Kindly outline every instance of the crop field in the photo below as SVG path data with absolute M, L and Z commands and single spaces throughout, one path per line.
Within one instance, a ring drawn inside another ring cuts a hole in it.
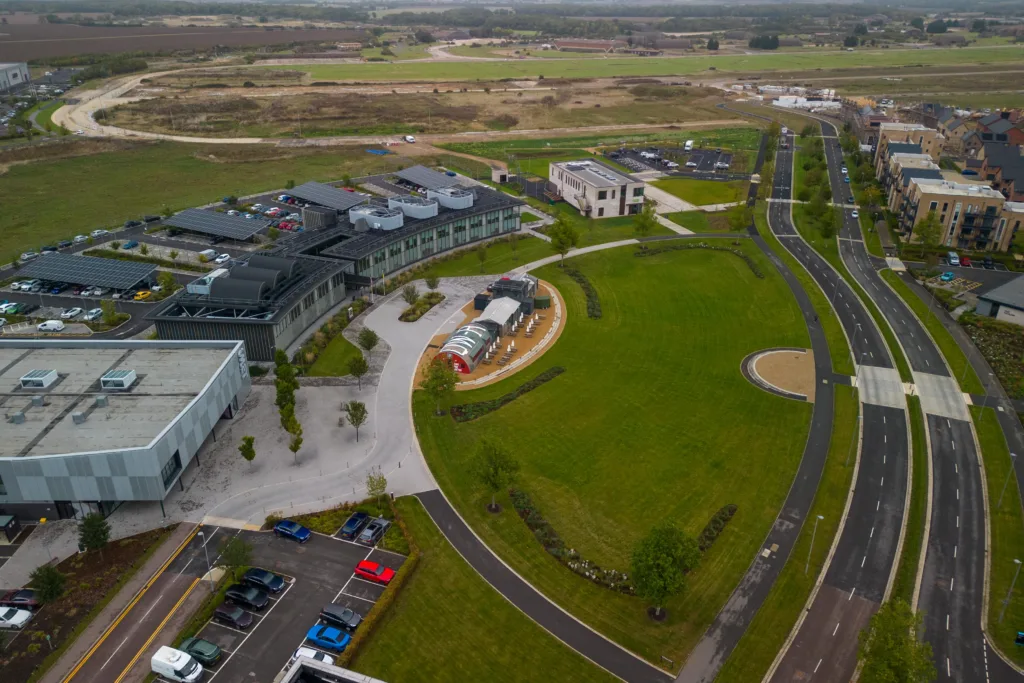
M 446 495 L 484 541 L 519 573 L 579 619 L 654 663 L 663 655 L 680 664 L 724 603 L 760 545 L 788 491 L 806 440 L 811 406 L 773 396 L 754 387 L 739 374 L 740 360 L 751 351 L 774 346 L 807 346 L 807 333 L 789 289 L 754 244 L 745 241 L 740 246 L 767 276 L 761 280 L 734 254 L 694 249 L 638 258 L 628 246 L 566 260 L 586 275 L 598 293 L 603 311 L 601 319 L 588 319 L 584 291 L 555 264 L 535 273 L 558 287 L 567 305 L 567 326 L 555 346 L 524 372 L 492 386 L 456 394 L 456 402 L 486 400 L 506 393 L 552 366 L 566 367 L 564 374 L 489 415 L 465 424 L 433 415 L 433 403 L 419 390 L 413 396 L 414 417 L 424 455 Z M 486 436 L 507 444 L 522 467 L 517 486 L 528 493 L 568 546 L 599 566 L 628 571 L 633 544 L 656 523 L 670 520 L 695 537 L 722 505 L 738 504 L 738 512 L 687 580 L 687 590 L 668 601 L 668 620 L 659 624 L 647 619 L 643 600 L 600 587 L 572 573 L 546 552 L 513 511 L 507 494 L 498 494 L 504 512 L 491 516 L 483 505 L 489 498 L 472 475 L 473 446 Z
M 862 50 L 853 53 L 829 52 L 707 56 L 637 59 L 633 58 L 532 60 L 454 62 L 408 62 L 385 64 L 319 64 L 305 66 L 313 80 L 464 80 L 487 79 L 592 78 L 618 76 L 673 76 L 706 73 L 712 66 L 719 72 L 756 71 L 771 72 L 833 68 L 880 67 L 909 67 L 917 65 L 936 65 L 1007 64 L 1024 62 L 1024 46 L 950 49 Z

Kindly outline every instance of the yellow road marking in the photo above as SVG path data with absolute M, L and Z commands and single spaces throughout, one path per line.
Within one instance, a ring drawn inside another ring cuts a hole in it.
M 200 578 L 195 578 L 184 594 L 169 612 L 136 654 L 128 665 L 115 681 L 115 683 L 120 683 L 135 665 L 138 660 L 164 627 L 166 624 L 200 581 Z

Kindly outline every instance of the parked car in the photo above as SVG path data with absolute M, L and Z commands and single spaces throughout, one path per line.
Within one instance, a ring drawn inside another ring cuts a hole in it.
M 327 654 L 309 647 L 299 647 L 294 653 L 291 658 L 292 662 L 301 657 L 306 657 L 330 665 L 334 665 L 334 658 Z
M 72 242 L 75 244 L 79 244 L 87 242 L 89 238 L 85 235 L 78 235 L 73 238 Z
M 146 223 L 151 223 L 161 221 L 162 217 L 158 215 L 146 215 L 142 217 L 142 221 Z
M 127 220 L 124 224 L 124 228 L 130 228 L 139 227 L 144 225 L 143 221 L 137 220 Z
M 961 263 L 962 266 L 966 267 L 970 267 L 972 266 L 972 262 L 970 258 L 965 256 L 960 259 Z
M 361 623 L 363 617 L 350 608 L 340 605 L 332 603 L 324 606 L 320 613 L 321 620 L 350 632 L 354 632 Z
M 41 285 L 41 281 L 38 279 L 32 279 L 22 283 L 21 288 L 22 291 L 31 291 L 32 287 L 39 285 Z
M 48 320 L 37 325 L 37 331 L 44 332 L 58 332 L 64 330 L 65 324 L 60 320 Z
M 63 310 L 59 317 L 63 320 L 69 320 L 74 318 L 83 313 L 83 309 L 79 307 L 74 307 Z
M 859 218 L 859 212 L 855 210 L 851 212 L 851 217 L 856 219 Z
M 4 303 L 0 303 L 0 314 L 15 314 L 19 311 L 20 307 L 18 303 L 14 302 L 7 302 L 4 299 Z
M 187 653 L 167 646 L 161 646 L 151 658 L 151 671 L 159 676 L 160 681 L 172 681 L 178 683 L 196 683 L 202 680 L 204 673 L 204 669 L 197 660 Z
M 92 290 L 92 296 L 103 296 L 109 293 L 110 290 L 108 288 L 98 287 L 94 287 Z
M 947 260 L 950 266 L 960 266 L 960 260 L 958 255 L 955 251 L 950 251 L 947 255 Z
M 330 650 L 338 652 L 343 652 L 346 648 L 351 640 L 351 636 L 332 626 L 328 626 L 316 624 L 307 631 L 307 639 L 317 646 Z
M 373 519 L 363 530 L 356 539 L 356 542 L 368 546 L 374 546 L 382 538 L 390 523 L 386 520 L 382 519 Z
M 261 610 L 265 608 L 269 601 L 269 597 L 267 593 L 253 586 L 245 584 L 234 584 L 225 591 L 225 599 L 230 602 L 246 607 L 253 610 Z
M 847 203 L 852 204 L 856 203 L 855 202 L 855 200 L 853 196 L 851 194 L 847 199 Z
M 57 243 L 59 244 L 57 245 L 58 249 L 64 249 L 72 246 L 72 241 L 68 240 L 63 240 Z
M 122 245 L 122 249 L 126 250 L 130 250 L 135 248 L 139 246 L 139 242 L 135 240 L 129 240 Z
M 18 308 L 18 313 L 22 315 L 27 315 L 39 309 L 39 306 L 36 304 L 23 304 Z
M 0 607 L 14 607 L 31 610 L 35 609 L 39 606 L 39 602 L 33 589 L 21 589 L 6 592 L 0 599 Z
M 238 210 L 232 209 L 225 212 L 229 215 L 234 216 L 239 216 L 240 212 Z
M 406 135 L 405 137 L 404 135 L 404 140 L 408 143 L 414 143 L 416 142 L 416 138 L 414 136 L 410 135 Z
M 222 604 L 215 609 L 213 617 L 214 620 L 232 627 L 244 630 L 252 624 L 254 616 L 237 606 Z
M 105 229 L 95 229 L 89 235 L 95 238 L 103 236 L 109 234 L 109 231 Z
M 370 520 L 370 516 L 364 512 L 355 512 L 347 520 L 339 532 L 339 536 L 345 539 L 352 540 L 356 538 Z
M 21 261 L 29 261 L 36 258 L 40 255 L 36 252 L 29 251 L 22 253 L 19 257 Z
M 231 256 L 227 252 L 219 255 L 214 259 L 214 263 L 218 265 L 223 264 L 230 260 Z
M 133 298 L 136 301 L 144 301 L 148 299 L 152 296 L 152 291 L 148 290 L 143 290 L 136 293 Z
M 56 295 L 65 291 L 70 287 L 65 283 L 54 283 L 50 289 L 50 293 Z
M 395 575 L 395 571 L 378 563 L 367 560 L 363 560 L 358 563 L 354 571 L 356 576 L 363 579 L 384 585 L 388 585 Z
M 91 321 L 100 319 L 103 315 L 103 310 L 100 308 L 94 308 L 87 311 L 82 319 L 86 321 Z
M 222 654 L 221 648 L 215 644 L 202 638 L 195 637 L 191 637 L 184 640 L 181 644 L 179 649 L 188 654 L 205 666 L 210 666 L 216 663 L 220 658 Z
M 845 183 L 849 184 L 850 183 L 850 179 L 849 176 L 844 176 L 843 178 Z
M 275 535 L 284 537 L 304 543 L 310 539 L 311 535 L 310 530 L 295 522 L 290 520 L 282 520 L 277 523 L 274 528 Z
M 9 284 L 9 288 L 13 291 L 20 291 L 25 283 L 25 281 L 14 281 Z
M 940 277 L 941 281 L 945 282 L 949 282 L 953 281 L 956 277 L 955 273 L 951 272 L 944 272 Z
M 0 629 L 21 629 L 32 619 L 32 612 L 26 610 L 13 607 L 8 608 L 0 609 Z
M 983 264 L 984 268 L 989 269 L 994 269 L 994 261 L 991 256 L 985 256 L 983 260 Z
M 262 590 L 275 594 L 281 592 L 285 586 L 285 582 L 282 577 L 266 570 L 258 568 L 250 568 L 243 576 L 242 580 L 246 583 Z

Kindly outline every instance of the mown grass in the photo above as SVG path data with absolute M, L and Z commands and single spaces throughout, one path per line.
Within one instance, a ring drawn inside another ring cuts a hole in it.
M 746 183 L 741 181 L 716 181 L 677 177 L 654 181 L 653 184 L 657 187 L 692 204 L 701 205 L 730 203 L 738 201 L 745 193 Z
M 919 396 L 906 396 L 911 429 L 913 475 L 911 483 L 910 502 L 906 524 L 906 532 L 891 596 L 893 598 L 899 597 L 911 604 L 924 540 L 924 529 L 928 498 L 928 476 L 929 466 L 927 448 L 925 440 L 924 419 Z
M 687 211 L 664 214 L 665 218 L 679 225 L 695 232 L 728 232 L 732 230 L 728 220 L 728 212 Z
M 579 233 L 578 247 L 585 247 L 608 242 L 637 238 L 634 218 L 629 216 L 589 219 L 580 215 L 578 210 L 566 203 L 562 202 L 547 207 L 547 212 L 557 217 L 561 216 L 568 222 L 576 228 Z M 675 234 L 670 229 L 658 224 L 648 236 L 669 235 Z M 546 226 L 539 231 L 546 232 L 550 226 Z M 555 253 L 553 248 L 549 244 L 550 253 Z
M 351 360 L 361 355 L 362 351 L 339 333 L 328 344 L 323 350 L 312 365 L 303 374 L 310 376 L 344 376 L 349 374 L 348 365 Z
M 938 346 L 956 380 L 960 385 L 962 391 L 975 394 L 986 394 L 984 387 L 963 351 L 950 333 L 925 302 L 911 290 L 909 285 L 898 275 L 889 269 L 881 271 L 881 275 L 893 288 L 913 311 L 926 328 Z
M 738 371 L 742 358 L 754 350 L 777 346 L 806 347 L 810 340 L 790 289 L 752 242 L 740 245 L 767 275 L 758 280 L 743 260 L 722 251 L 685 250 L 637 259 L 630 247 L 598 252 L 569 260 L 589 278 L 601 299 L 603 318 L 588 319 L 584 292 L 555 264 L 535 273 L 558 287 L 567 307 L 566 327 L 557 344 L 521 375 L 456 397 L 459 403 L 495 398 L 556 364 L 567 372 L 499 410 L 467 424 L 433 416 L 432 401 L 420 392 L 414 393 L 413 410 L 422 449 L 443 491 L 486 544 L 539 589 L 588 624 L 654 663 L 663 655 L 680 663 L 708 626 L 748 566 L 784 501 L 806 441 L 811 407 L 770 395 L 749 384 Z M 695 536 L 721 506 L 736 503 L 739 511 L 690 577 L 686 593 L 668 600 L 668 621 L 657 625 L 646 617 L 644 601 L 596 586 L 566 569 L 545 551 L 511 509 L 507 494 L 497 496 L 507 512 L 491 516 L 483 506 L 489 498 L 471 473 L 476 442 L 490 437 L 508 445 L 522 466 L 518 485 L 530 494 L 569 547 L 602 566 L 628 570 L 632 545 L 656 523 L 670 520 Z
M 744 683 L 761 680 L 788 636 L 802 610 L 827 557 L 844 509 L 854 470 L 852 458 L 849 467 L 844 464 L 859 435 L 856 430 L 859 407 L 856 390 L 849 386 L 835 385 L 834 418 L 828 455 L 812 506 L 806 520 L 813 520 L 822 514 L 814 540 L 814 547 L 810 548 L 814 522 L 806 521 L 788 560 L 769 594 L 715 680 L 719 683 Z M 811 550 L 809 568 L 805 574 L 809 550 Z
M 561 643 L 507 601 L 482 579 L 458 554 L 441 534 L 417 499 L 403 496 L 394 503 L 421 551 L 420 563 L 389 610 L 381 619 L 369 640 L 360 648 L 351 666 L 361 673 L 394 683 L 448 680 L 515 682 L 535 681 L 540 671 L 546 678 L 562 681 L 612 681 L 617 680 Z
M 555 253 L 551 246 L 544 240 L 532 237 L 521 237 L 513 244 L 505 240 L 490 243 L 486 247 L 486 258 L 481 266 L 476 249 L 465 250 L 448 259 L 440 261 L 431 267 L 430 271 L 440 277 L 452 277 L 482 274 L 502 274 L 527 263 L 551 256 Z

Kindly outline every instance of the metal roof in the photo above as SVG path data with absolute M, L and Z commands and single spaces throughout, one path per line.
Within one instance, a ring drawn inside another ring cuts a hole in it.
M 265 219 L 248 219 L 217 212 L 193 208 L 185 210 L 163 221 L 165 225 L 182 229 L 244 241 L 249 239 L 261 230 L 266 228 L 270 225 L 270 221 Z
M 395 175 L 408 182 L 427 189 L 442 189 L 451 187 L 459 183 L 457 178 L 432 170 L 421 165 L 417 165 L 412 167 L 398 171 Z
M 1024 310 L 1024 276 L 1019 276 L 1014 279 L 986 293 L 978 295 L 978 298 L 1021 310 Z
M 521 303 L 509 297 L 500 297 L 490 302 L 476 321 L 477 322 L 488 320 L 503 326 L 508 323 L 519 310 Z
M 323 183 L 313 182 L 307 182 L 288 191 L 288 195 L 310 202 L 340 211 L 345 211 L 352 207 L 367 201 L 366 197 L 357 193 L 344 191 Z
M 617 170 L 595 159 L 583 159 L 574 161 L 556 162 L 551 162 L 552 166 L 567 171 L 589 185 L 596 187 L 616 187 L 632 183 L 642 183 L 643 181 L 635 177 Z
M 18 270 L 18 276 L 75 284 L 90 285 L 115 289 L 128 289 L 151 276 L 158 269 L 153 264 L 104 258 L 57 253 L 39 257 Z

